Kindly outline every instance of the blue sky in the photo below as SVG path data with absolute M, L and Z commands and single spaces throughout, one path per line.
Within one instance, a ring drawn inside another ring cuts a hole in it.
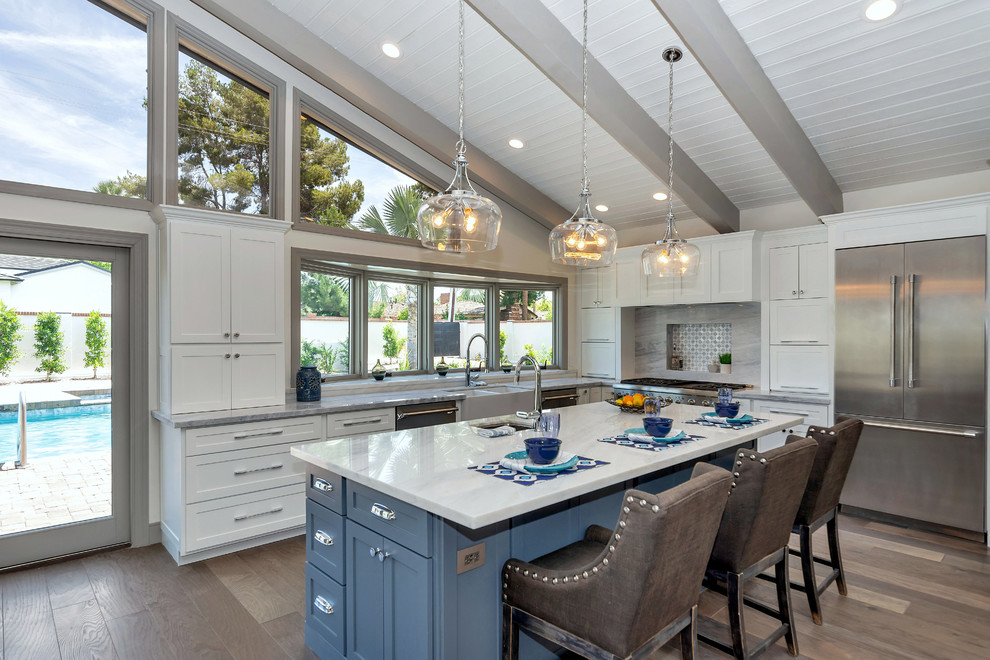
M 101 180 L 115 178 L 129 171 L 145 175 L 147 159 L 147 116 L 142 104 L 146 94 L 147 43 L 145 33 L 85 0 L 2 0 L 0 19 L 0 179 L 89 191 Z M 365 202 L 356 218 L 374 204 L 381 210 L 384 198 L 395 185 L 410 185 L 414 180 L 354 148 L 350 148 L 350 179 L 361 179 L 365 186 Z

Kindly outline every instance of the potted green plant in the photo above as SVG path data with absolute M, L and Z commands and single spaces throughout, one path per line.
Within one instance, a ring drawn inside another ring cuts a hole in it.
M 731 353 L 721 353 L 718 357 L 720 367 L 719 369 L 720 373 L 727 374 L 731 373 Z

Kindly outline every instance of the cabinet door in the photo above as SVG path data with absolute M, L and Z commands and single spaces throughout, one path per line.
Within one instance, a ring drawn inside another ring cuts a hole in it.
M 185 344 L 173 346 L 171 350 L 171 393 L 172 401 L 171 410 L 172 414 L 225 410 L 231 407 L 231 349 L 229 345 L 208 344 L 202 345 Z
M 230 241 L 231 250 L 230 263 L 230 329 L 233 342 L 281 342 L 283 337 L 283 235 L 268 231 L 232 230 Z
M 826 299 L 811 299 L 809 300 L 783 300 L 770 302 L 770 344 L 828 344 L 829 330 L 831 323 L 826 314 Z
M 599 306 L 600 302 L 599 289 L 599 277 L 596 269 L 579 269 L 577 274 L 579 306 L 582 308 L 591 308 Z
M 829 393 L 828 376 L 828 346 L 770 346 L 770 388 L 775 391 L 813 393 Z
M 384 539 L 383 551 L 387 554 L 381 564 L 384 571 L 384 659 L 389 660 L 402 660 L 406 658 L 433 658 L 432 640 L 432 588 L 431 561 L 397 543 Z
M 615 378 L 615 343 L 582 343 L 582 375 L 591 377 L 610 378 Z
M 828 251 L 826 243 L 803 245 L 799 247 L 799 274 L 798 281 L 800 298 L 824 298 L 828 296 Z
M 661 278 L 653 276 L 644 276 L 643 292 L 641 297 L 643 305 L 666 305 L 674 303 L 674 293 L 680 286 L 679 278 L 671 277 L 667 277 Z
M 674 304 L 705 303 L 711 301 L 711 243 L 706 243 L 696 244 L 700 251 L 700 259 L 697 273 L 693 276 L 681 277 L 679 283 L 679 287 L 675 286 L 673 290 L 673 300 Z
M 616 304 L 617 279 L 616 274 L 616 266 L 614 263 L 609 266 L 595 269 L 599 282 L 599 306 L 606 307 L 610 307 Z
M 711 243 L 711 302 L 741 302 L 754 300 L 753 255 L 753 246 L 751 237 L 721 239 Z
M 255 344 L 253 345 L 233 345 L 226 348 L 233 357 L 228 361 L 232 376 L 230 400 L 230 408 L 245 408 L 274 405 L 281 405 L 285 403 L 284 371 L 283 366 L 284 352 L 281 344 Z
M 375 551 L 382 548 L 383 538 L 351 520 L 345 520 L 346 548 L 345 552 L 346 578 L 346 631 L 347 658 L 358 660 L 381 660 L 385 657 L 384 622 L 385 605 L 383 600 L 384 586 L 383 563 L 375 556 Z
M 205 343 L 229 341 L 230 325 L 230 232 L 228 228 L 201 223 L 174 222 L 169 225 L 169 271 L 170 339 L 172 343 Z
M 799 297 L 799 248 L 795 246 L 787 247 L 773 248 L 769 250 L 769 300 L 782 300 L 795 299 Z
M 616 255 L 614 266 L 614 306 L 619 307 L 637 306 L 641 304 L 641 293 L 643 276 L 641 262 L 641 252 L 637 250 L 626 250 Z
M 592 341 L 596 342 L 615 341 L 615 311 L 611 308 L 583 309 L 579 314 L 581 325 L 581 341 Z

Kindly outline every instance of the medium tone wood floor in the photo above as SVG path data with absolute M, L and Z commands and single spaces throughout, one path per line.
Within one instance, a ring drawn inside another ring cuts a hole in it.
M 45 567 L 0 575 L 2 660 L 92 658 L 177 659 L 224 658 L 275 660 L 316 657 L 305 648 L 303 638 L 304 586 L 304 543 L 301 537 L 178 568 L 161 546 L 115 551 Z M 803 593 L 793 592 L 801 657 L 818 660 L 921 659 L 944 658 L 953 660 L 990 658 L 990 551 L 978 544 L 842 516 L 840 530 L 850 595 L 842 598 L 833 587 L 823 597 L 825 626 L 813 625 Z M 725 621 L 724 600 L 708 592 L 702 596 L 702 614 Z M 765 634 L 773 625 L 761 615 L 748 613 L 747 628 L 755 634 Z M 770 659 L 789 658 L 782 640 L 763 657 Z M 756 580 L 754 593 L 772 601 L 771 585 Z M 699 644 L 699 658 L 728 657 Z M 657 654 L 661 658 L 679 658 L 676 643 Z

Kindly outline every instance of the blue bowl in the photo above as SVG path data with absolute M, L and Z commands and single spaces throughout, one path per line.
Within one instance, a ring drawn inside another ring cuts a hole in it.
M 554 461 L 559 454 L 561 442 L 558 438 L 537 437 L 525 439 L 526 450 L 530 460 L 535 464 L 540 465 L 548 464 Z
M 673 422 L 672 418 L 658 417 L 644 417 L 643 422 L 645 430 L 653 437 L 658 438 L 665 437 L 671 430 Z
M 715 403 L 715 412 L 720 417 L 729 418 L 733 418 L 737 416 L 739 412 L 740 404 L 739 402 L 727 403 L 729 404 Z

